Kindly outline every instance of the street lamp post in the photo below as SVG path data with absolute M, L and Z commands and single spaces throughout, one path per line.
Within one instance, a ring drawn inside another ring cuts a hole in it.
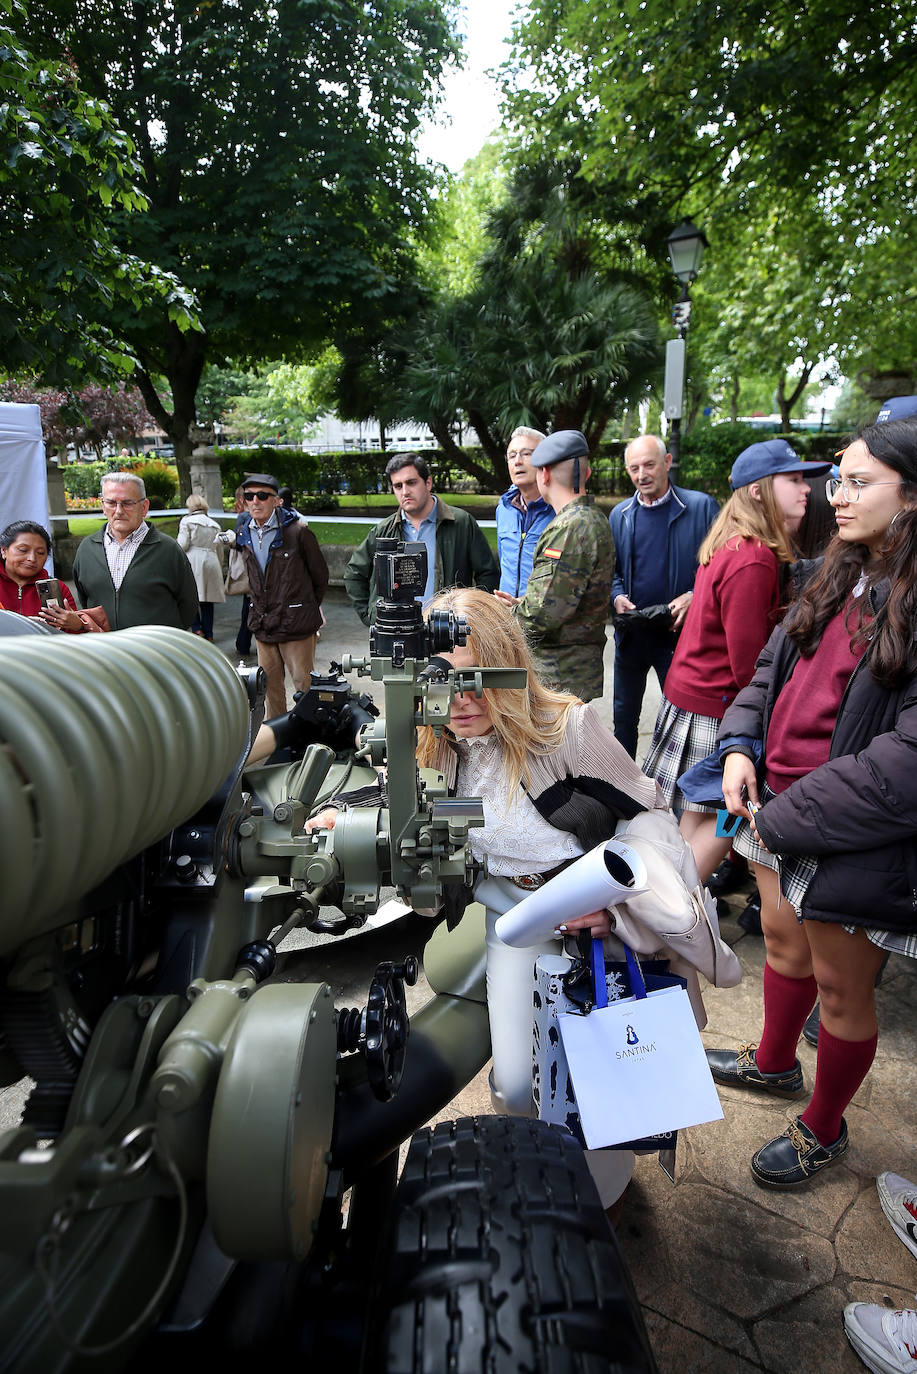
M 704 233 L 686 218 L 668 237 L 667 246 L 674 275 L 682 285 L 682 292 L 673 309 L 673 324 L 678 331 L 677 337 L 667 342 L 664 390 L 664 414 L 670 422 L 669 449 L 672 455 L 671 477 L 674 482 L 678 474 L 686 360 L 686 338 L 690 317 L 689 285 L 698 275 L 705 247 L 709 246 Z

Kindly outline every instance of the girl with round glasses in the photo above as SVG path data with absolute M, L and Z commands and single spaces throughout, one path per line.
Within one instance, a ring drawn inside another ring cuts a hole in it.
M 707 1051 L 716 1081 L 791 1097 L 804 1095 L 803 1074 L 795 1052 L 799 1034 L 817 998 L 822 1012 L 814 1092 L 802 1115 L 752 1157 L 752 1174 L 761 1185 L 787 1189 L 801 1185 L 845 1155 L 849 1138 L 843 1114 L 867 1073 L 877 1049 L 874 979 L 888 951 L 917 956 L 917 454 L 917 418 L 866 427 L 842 454 L 839 480 L 829 485 L 838 534 L 758 660 L 753 679 L 726 712 L 719 737 L 724 746 L 723 794 L 730 813 L 745 818 L 733 845 L 752 862 L 760 893 L 767 958 L 764 973 L 764 1029 L 759 1043 L 740 1046 L 739 1051 Z M 760 768 L 752 762 L 755 742 L 764 750 Z

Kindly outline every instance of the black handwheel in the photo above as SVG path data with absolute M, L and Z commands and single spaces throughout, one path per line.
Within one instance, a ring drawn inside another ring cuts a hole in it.
M 362 1046 L 370 1087 L 377 1099 L 388 1102 L 396 1094 L 401 1082 L 410 1027 L 406 1006 L 405 985 L 412 986 L 416 983 L 419 967 L 416 956 L 408 955 L 401 965 L 386 962 L 378 964 L 369 988 L 364 1018 L 364 1042 Z
M 382 1304 L 383 1326 L 376 1339 L 380 1374 L 597 1374 L 655 1374 L 656 1365 L 626 1265 L 606 1218 L 580 1146 L 566 1131 L 537 1121 L 503 1117 L 476 1117 L 446 1123 L 414 1134 L 398 1190 L 389 1274 Z

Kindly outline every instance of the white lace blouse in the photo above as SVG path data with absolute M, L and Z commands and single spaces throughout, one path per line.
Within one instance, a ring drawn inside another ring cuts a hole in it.
M 508 792 L 503 773 L 503 758 L 498 736 L 492 731 L 485 736 L 457 740 L 458 766 L 456 791 L 459 796 L 483 798 L 485 825 L 469 831 L 472 853 L 479 859 L 486 855 L 490 873 L 495 877 L 546 872 L 564 860 L 584 853 L 582 847 L 574 835 L 553 826 L 541 816 L 521 785 Z

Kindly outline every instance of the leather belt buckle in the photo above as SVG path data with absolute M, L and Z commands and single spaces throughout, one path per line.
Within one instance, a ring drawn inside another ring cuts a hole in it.
M 511 880 L 514 884 L 526 891 L 533 891 L 538 889 L 544 885 L 545 881 L 544 875 L 540 874 L 530 874 L 512 876 Z

